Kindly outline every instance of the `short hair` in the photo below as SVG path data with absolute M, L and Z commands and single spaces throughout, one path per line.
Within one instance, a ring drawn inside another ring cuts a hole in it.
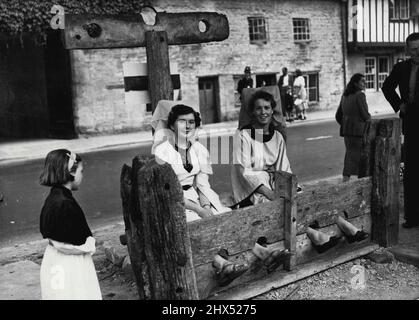
M 273 109 L 276 107 L 276 103 L 274 98 L 273 95 L 268 92 L 261 90 L 259 90 L 255 92 L 250 99 L 249 104 L 249 111 L 253 113 L 255 107 L 255 103 L 258 99 L 262 99 L 266 101 L 269 101 L 271 105 L 272 110 Z
M 302 71 L 300 69 L 296 69 L 295 73 L 297 77 L 298 76 L 301 76 L 302 75 Z
M 357 83 L 363 78 L 365 77 L 364 75 L 360 73 L 355 73 L 351 78 L 343 94 L 345 96 L 347 96 L 354 93 L 359 90 L 355 85 Z
M 199 112 L 196 112 L 192 107 L 181 104 L 179 104 L 172 107 L 170 112 L 169 113 L 167 123 L 167 128 L 171 128 L 176 121 L 180 115 L 192 114 L 194 115 L 196 127 L 199 127 L 201 124 L 201 118 Z
M 417 32 L 413 33 L 411 33 L 406 39 L 406 44 L 408 45 L 409 42 L 419 40 L 419 33 Z
M 282 70 L 283 71 L 288 71 L 288 68 L 287 67 L 283 67 Z
M 41 185 L 48 186 L 55 186 L 62 185 L 70 181 L 74 181 L 74 177 L 71 173 L 75 173 L 78 167 L 82 160 L 80 156 L 76 153 L 76 158 L 74 164 L 70 169 L 68 168 L 69 162 L 71 152 L 66 149 L 58 149 L 49 152 L 46 157 L 43 170 L 40 176 L 39 181 Z

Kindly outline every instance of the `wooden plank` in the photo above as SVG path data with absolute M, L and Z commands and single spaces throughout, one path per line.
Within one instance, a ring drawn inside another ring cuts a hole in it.
M 297 218 L 297 205 L 296 201 L 297 187 L 297 179 L 295 175 L 284 172 L 276 172 L 275 183 L 275 191 L 278 197 L 284 197 L 284 240 L 285 248 L 289 250 L 292 254 L 286 262 L 285 267 L 286 270 L 291 270 L 295 267 L 296 263 Z
M 377 0 L 377 9 L 376 13 L 377 21 L 377 41 L 379 42 L 383 42 L 385 41 L 383 37 L 383 22 L 384 24 L 383 17 L 383 0 Z
M 372 229 L 373 240 L 384 247 L 395 245 L 398 243 L 399 222 L 399 197 L 400 179 L 399 175 L 400 153 L 400 134 L 401 132 L 400 119 L 396 118 L 381 119 L 379 125 L 378 134 L 376 140 L 376 145 L 374 166 L 373 185 L 371 210 L 373 219 L 373 231 Z
M 214 256 L 220 248 L 226 248 L 231 256 L 232 255 L 245 251 L 253 247 L 257 239 L 262 236 L 266 236 L 269 242 L 276 242 L 283 239 L 283 210 L 284 202 L 282 198 L 277 200 L 264 203 L 258 205 L 232 211 L 217 215 L 209 219 L 203 219 L 189 222 L 188 226 L 192 249 L 194 265 L 198 266 L 212 261 Z
M 152 109 L 153 114 L 159 100 L 173 100 L 173 85 L 171 79 L 170 70 L 169 53 L 167 39 L 167 33 L 164 31 L 146 31 L 146 47 L 148 75 L 149 90 L 150 94 Z
M 325 256 L 315 261 L 305 264 L 297 266 L 293 271 L 288 272 L 286 271 L 276 272 L 262 279 L 258 280 L 219 294 L 208 299 L 214 300 L 244 300 L 249 299 L 274 289 L 276 289 L 305 278 L 333 267 L 368 254 L 378 249 L 379 245 L 369 243 L 367 244 L 362 244 L 350 245 L 341 252 L 334 252 L 334 254 L 329 256 Z
M 145 24 L 140 14 L 120 15 L 92 15 L 84 14 L 80 15 L 66 14 L 65 19 L 64 39 L 66 49 L 110 48 L 133 47 L 144 47 L 146 44 L 145 32 L 150 31 L 163 31 L 167 32 L 168 37 L 167 41 L 169 45 L 191 44 L 226 40 L 229 35 L 229 25 L 226 15 L 210 12 L 167 13 L 163 12 L 158 12 L 156 18 L 156 22 L 154 26 Z M 90 37 L 85 27 L 93 24 L 97 24 L 100 28 L 100 35 L 97 37 Z M 199 22 L 206 24 L 207 27 L 205 32 L 199 31 Z
M 361 156 L 359 168 L 359 173 L 358 177 L 361 178 L 366 177 L 372 175 L 373 171 L 375 148 L 375 138 L 376 138 L 379 119 L 373 119 L 370 123 L 368 129 L 365 133 L 363 139 L 363 144 L 361 152 Z
M 187 230 L 183 191 L 177 177 L 169 164 L 160 165 L 154 160 L 144 161 L 140 158 L 135 158 L 133 164 L 131 209 L 130 213 L 131 237 L 129 246 L 136 249 L 129 251 L 136 278 L 141 278 L 139 285 L 143 285 L 148 290 L 144 290 L 144 296 L 150 299 L 170 299 L 181 300 L 198 298 L 195 275 L 192 259 L 189 236 Z
M 230 261 L 241 263 L 250 263 L 250 269 L 245 273 L 227 286 L 222 288 L 218 287 L 215 281 L 213 268 L 211 263 L 207 263 L 199 266 L 195 266 L 196 278 L 200 300 L 206 298 L 210 295 L 215 295 L 227 291 L 232 290 L 236 287 L 260 280 L 268 276 L 266 268 L 259 260 L 256 261 L 250 247 L 249 250 L 229 257 Z M 322 254 L 317 253 L 313 247 L 311 242 L 305 233 L 296 237 L 296 258 L 297 266 L 312 261 L 316 261 L 325 256 L 335 255 L 339 255 L 339 252 L 345 252 L 349 248 L 356 249 L 359 244 L 349 244 L 343 237 L 339 244 L 335 247 Z M 370 214 L 353 218 L 348 220 L 358 228 L 370 233 L 371 229 L 371 219 Z M 342 233 L 336 224 L 319 229 L 329 235 L 342 236 Z M 281 250 L 285 248 L 285 241 L 279 241 L 270 245 L 271 248 Z M 277 269 L 274 273 L 282 273 L 281 269 Z M 370 242 L 368 239 L 361 243 Z
M 302 234 L 308 226 L 317 221 L 321 227 L 334 224 L 334 220 L 337 214 L 344 214 L 349 218 L 365 214 L 370 212 L 371 194 L 371 178 L 366 178 L 349 181 L 348 183 L 322 181 L 315 184 L 304 186 L 304 192 L 296 195 L 297 211 L 297 234 Z
M 193 221 L 188 223 L 189 233 L 191 240 L 194 264 L 196 266 L 211 262 L 216 252 L 221 248 L 227 249 L 231 255 L 251 249 L 259 236 L 266 236 L 270 244 L 284 239 L 284 200 L 280 199 L 275 201 L 264 203 L 254 206 L 229 212 L 207 219 Z M 301 234 L 305 233 L 306 228 L 317 220 L 321 228 L 335 223 L 336 215 L 346 212 L 346 216 L 350 218 L 365 214 L 370 212 L 371 187 L 371 178 L 354 180 L 344 184 L 338 182 L 334 183 L 322 182 L 305 187 L 304 192 L 295 196 L 295 201 L 297 205 L 297 220 L 296 233 Z

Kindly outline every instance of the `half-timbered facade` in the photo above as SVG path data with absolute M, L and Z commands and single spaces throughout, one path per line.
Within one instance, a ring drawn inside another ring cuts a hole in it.
M 347 42 L 348 46 L 347 61 L 347 69 L 349 78 L 354 73 L 359 72 L 365 74 L 366 78 L 366 86 L 367 92 L 375 92 L 379 91 L 385 79 L 389 73 L 393 65 L 399 60 L 405 58 L 405 40 L 408 35 L 413 32 L 419 32 L 419 0 L 348 0 L 347 13 Z

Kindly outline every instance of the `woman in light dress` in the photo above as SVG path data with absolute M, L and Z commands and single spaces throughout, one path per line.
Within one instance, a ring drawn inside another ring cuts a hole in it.
M 307 92 L 305 86 L 305 80 L 302 74 L 301 70 L 297 69 L 295 70 L 296 77 L 293 83 L 293 90 L 294 104 L 296 109 L 297 119 L 304 120 L 306 120 L 306 109 L 308 108 L 307 97 Z

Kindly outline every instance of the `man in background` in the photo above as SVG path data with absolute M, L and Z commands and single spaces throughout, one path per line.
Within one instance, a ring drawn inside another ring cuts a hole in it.
M 417 195 L 415 186 L 419 179 L 419 157 L 415 151 L 415 140 L 419 134 L 419 127 L 418 123 L 419 115 L 419 33 L 412 33 L 406 39 L 406 50 L 407 54 L 410 58 L 395 64 L 390 74 L 383 83 L 382 90 L 385 97 L 391 105 L 395 112 L 400 112 L 400 117 L 402 120 L 402 130 L 404 137 L 404 174 L 403 178 L 404 194 L 404 204 L 405 222 L 402 226 L 405 228 L 419 227 L 419 207 L 414 200 Z M 395 90 L 399 86 L 400 96 Z

